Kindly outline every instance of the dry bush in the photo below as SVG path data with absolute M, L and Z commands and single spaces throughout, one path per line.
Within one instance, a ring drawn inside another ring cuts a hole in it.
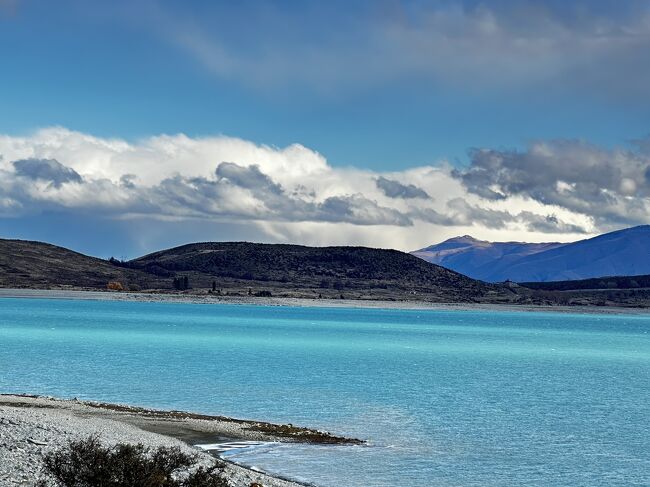
M 112 281 L 107 284 L 107 289 L 117 291 L 123 291 L 124 289 L 123 285 L 119 282 L 115 281 Z
M 39 482 L 38 487 L 228 487 L 228 483 L 223 477 L 223 466 L 216 463 L 213 468 L 196 467 L 197 460 L 196 456 L 185 454 L 177 447 L 161 447 L 152 450 L 140 444 L 120 444 L 110 447 L 104 446 L 95 435 L 84 440 L 72 441 L 63 448 L 45 455 L 43 461 L 43 470 L 44 478 Z

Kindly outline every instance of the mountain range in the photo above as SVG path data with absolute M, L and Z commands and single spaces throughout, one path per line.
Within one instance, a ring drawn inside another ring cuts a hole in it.
M 473 278 L 488 282 L 502 282 L 508 280 L 516 282 L 539 282 L 577 280 L 609 276 L 629 276 L 650 274 L 650 225 L 643 225 L 608 233 L 592 238 L 570 243 L 556 243 L 492 242 L 478 240 L 468 236 L 458 237 L 412 252 L 416 256 Z

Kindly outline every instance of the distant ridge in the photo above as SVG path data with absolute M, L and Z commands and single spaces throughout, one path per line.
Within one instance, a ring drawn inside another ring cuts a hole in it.
M 628 276 L 650 274 L 650 226 L 644 225 L 613 232 L 569 244 L 555 243 L 490 242 L 477 240 L 467 236 L 454 238 L 413 252 L 414 255 L 430 262 L 438 264 L 471 277 L 489 282 L 501 282 L 507 280 L 518 282 L 534 282 L 561 281 L 594 278 L 605 276 Z

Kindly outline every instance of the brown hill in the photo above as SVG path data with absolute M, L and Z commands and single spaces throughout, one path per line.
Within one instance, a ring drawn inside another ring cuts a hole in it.
M 170 287 L 168 278 L 164 280 L 152 275 L 133 269 L 120 268 L 105 260 L 88 256 L 57 246 L 40 242 L 0 239 L 0 287 L 45 289 L 62 287 L 106 289 L 109 282 L 120 282 L 125 289 L 136 289 L 163 286 Z

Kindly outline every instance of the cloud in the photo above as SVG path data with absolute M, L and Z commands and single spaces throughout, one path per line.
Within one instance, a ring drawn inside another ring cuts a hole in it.
M 260 171 L 259 166 L 253 165 L 245 168 L 234 163 L 224 162 L 217 167 L 215 172 L 218 177 L 226 180 L 237 186 L 248 189 L 252 189 L 266 193 L 268 192 L 278 195 L 285 193 L 281 186 L 275 183 L 265 174 Z
M 326 197 L 320 201 L 314 194 L 305 198 L 296 193 L 288 194 L 279 184 L 275 182 L 256 165 L 246 167 L 230 162 L 225 162 L 218 165 L 215 172 L 217 180 L 200 177 L 187 178 L 178 176 L 164 180 L 151 190 L 159 195 L 161 213 L 170 208 L 178 208 L 181 214 L 186 212 L 197 217 L 234 217 L 258 220 L 306 222 L 344 222 L 359 225 L 385 225 L 408 226 L 413 224 L 410 218 L 396 210 L 382 206 L 360 194 L 350 194 Z
M 405 185 L 397 181 L 380 176 L 376 180 L 377 187 L 387 196 L 391 198 L 401 198 L 405 199 L 420 198 L 429 198 L 429 195 L 422 189 L 412 184 Z
M 64 183 L 71 182 L 82 183 L 82 178 L 76 171 L 61 164 L 57 161 L 52 159 L 26 159 L 13 162 L 16 175 L 35 180 L 41 180 L 50 182 L 52 186 L 59 188 Z
M 585 229 L 581 226 L 564 222 L 560 220 L 554 214 L 545 215 L 541 215 L 526 211 L 522 211 L 518 216 L 518 219 L 522 220 L 531 231 L 538 231 L 544 233 L 551 234 L 555 233 L 560 234 L 564 233 L 581 234 L 587 233 Z
M 640 150 L 606 149 L 578 140 L 535 141 L 525 151 L 509 150 L 475 149 L 470 152 L 470 164 L 468 168 L 453 171 L 453 175 L 460 180 L 469 192 L 491 201 L 507 200 L 516 195 L 536 201 L 544 205 L 557 207 L 592 217 L 598 227 L 604 228 L 647 223 L 650 212 L 650 186 L 648 178 L 650 167 L 650 157 Z M 539 229 L 549 227 L 538 222 L 532 226 Z
M 450 227 L 479 225 L 495 229 L 501 229 L 505 228 L 506 224 L 515 221 L 515 217 L 507 211 L 504 211 L 482 208 L 470 204 L 461 198 L 455 198 L 447 201 L 444 210 L 438 210 L 431 208 L 412 208 L 410 213 L 412 217 L 430 223 Z
M 369 199 L 360 195 L 347 195 L 327 198 L 323 203 L 317 206 L 317 215 L 321 215 L 321 219 L 325 221 L 353 223 L 367 225 L 382 225 L 405 226 L 412 226 L 413 222 L 408 216 L 395 209 L 384 207 Z M 310 221 L 317 221 L 313 219 Z
M 339 3 L 305 4 L 287 10 L 269 4 L 252 12 L 247 8 L 228 5 L 203 9 L 193 15 L 159 5 L 142 20 L 218 78 L 238 80 L 258 88 L 304 86 L 319 90 L 330 90 L 350 86 L 360 88 L 407 79 L 480 89 L 510 89 L 518 86 L 555 87 L 572 91 L 590 90 L 595 95 L 635 97 L 650 91 L 650 67 L 645 61 L 650 45 L 650 8 L 646 2 L 631 1 L 621 5 L 600 5 L 596 2 L 513 1 L 495 2 L 457 2 L 346 2 L 347 16 L 341 16 Z M 239 25 L 248 25 L 244 34 Z
M 517 213 L 512 213 L 507 210 L 498 210 L 479 206 L 475 204 L 470 204 L 463 198 L 455 198 L 447 202 L 446 210 L 442 213 L 430 208 L 412 210 L 411 216 L 430 223 L 452 227 L 466 227 L 479 226 L 496 230 L 505 230 L 509 227 L 516 226 L 521 226 L 532 232 L 540 232 L 546 234 L 584 234 L 588 232 L 582 225 L 568 223 L 561 220 L 554 214 L 540 214 L 525 210 Z
M 443 161 L 433 166 L 414 167 L 391 173 L 331 166 L 321 154 L 299 144 L 277 148 L 227 136 L 189 137 L 181 134 L 156 136 L 134 141 L 102 138 L 54 126 L 23 136 L 0 135 L 0 218 L 33 221 L 52 213 L 73 222 L 100 219 L 132 234 L 124 239 L 144 245 L 164 237 L 147 237 L 143 232 L 164 236 L 173 222 L 194 238 L 228 240 L 235 228 L 238 235 L 258 235 L 257 240 L 323 244 L 334 243 L 362 244 L 411 250 L 459 234 L 472 234 L 482 239 L 509 240 L 570 240 L 584 234 L 650 220 L 647 155 L 641 150 L 606 149 L 575 141 L 550 141 L 533 143 L 526 151 L 473 150 L 469 167 L 458 169 Z
M 515 220 L 511 213 L 505 210 L 496 210 L 469 204 L 464 199 L 456 198 L 448 202 L 447 205 L 453 212 L 454 217 L 466 224 L 479 224 L 487 227 L 500 229 L 505 228 L 507 224 Z

